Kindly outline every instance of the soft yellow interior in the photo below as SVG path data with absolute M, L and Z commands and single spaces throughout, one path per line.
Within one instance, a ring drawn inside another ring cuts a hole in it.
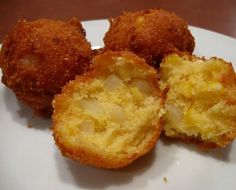
M 149 74 L 143 69 L 127 69 L 133 66 L 128 62 L 122 62 L 122 59 L 116 59 L 114 64 L 112 63 L 108 66 L 106 71 L 102 70 L 96 78 L 90 79 L 85 82 L 79 82 L 73 89 L 73 93 L 63 104 L 63 112 L 59 113 L 58 117 L 60 120 L 57 127 L 61 134 L 62 140 L 65 145 L 71 147 L 85 147 L 88 149 L 102 151 L 103 154 L 115 153 L 119 154 L 134 153 L 145 147 L 152 138 L 157 125 L 159 124 L 159 120 L 163 110 L 160 111 L 162 104 L 157 91 L 153 83 L 144 77 Z M 122 69 L 124 66 L 126 69 Z
M 169 90 L 167 100 L 165 107 L 166 108 L 165 123 L 164 129 L 167 136 L 177 136 L 186 135 L 206 141 L 216 143 L 223 146 L 224 144 L 224 135 L 232 139 L 236 132 L 236 86 L 235 75 L 231 65 L 221 60 L 212 58 L 204 61 L 199 59 L 192 58 L 190 61 L 187 57 L 180 57 L 176 55 L 169 55 L 161 65 L 162 75 L 161 83 L 162 88 L 169 86 Z

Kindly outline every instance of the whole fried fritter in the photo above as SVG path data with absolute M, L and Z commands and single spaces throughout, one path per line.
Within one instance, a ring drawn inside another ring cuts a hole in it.
M 141 57 L 146 59 L 149 64 L 158 67 L 161 60 L 165 54 L 178 51 L 184 51 L 192 53 L 195 45 L 193 36 L 191 34 L 185 21 L 181 18 L 175 14 L 161 9 L 151 9 L 146 11 L 134 12 L 126 12 L 122 15 L 116 18 L 110 20 L 110 26 L 109 31 L 105 34 L 104 41 L 106 49 L 117 51 L 126 50 L 132 51 Z
M 221 59 L 211 58 L 207 60 L 188 55 L 180 55 L 175 54 L 166 56 L 160 66 L 161 78 L 160 83 L 162 88 L 170 87 L 167 96 L 167 100 L 165 105 L 166 113 L 164 117 L 164 133 L 166 136 L 183 140 L 187 142 L 192 142 L 199 145 L 203 148 L 213 148 L 224 147 L 233 141 L 236 137 L 236 77 L 232 65 Z
M 149 152 L 154 146 L 159 138 L 162 129 L 161 118 L 163 114 L 163 106 L 165 98 L 159 88 L 157 81 L 157 73 L 154 68 L 145 63 L 144 59 L 141 59 L 133 54 L 125 52 L 104 52 L 93 59 L 92 67 L 85 75 L 79 76 L 64 87 L 62 93 L 56 96 L 53 102 L 54 112 L 52 117 L 53 121 L 53 132 L 55 140 L 63 155 L 86 164 L 104 168 L 120 168 L 129 164 L 139 157 Z
M 75 18 L 68 21 L 41 19 L 35 21 L 29 22 L 25 20 L 20 20 L 12 31 L 4 39 L 0 55 L 0 66 L 3 72 L 2 81 L 6 86 L 13 90 L 18 99 L 22 101 L 33 109 L 34 113 L 39 116 L 49 116 L 52 112 L 51 102 L 55 94 L 60 93 L 62 88 L 66 83 L 75 78 L 75 75 L 83 73 L 88 68 L 91 54 L 91 46 L 85 38 L 85 33 L 80 22 Z

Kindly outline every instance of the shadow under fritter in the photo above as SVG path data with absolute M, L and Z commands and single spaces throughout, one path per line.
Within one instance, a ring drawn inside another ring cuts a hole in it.
M 198 147 L 197 145 L 193 144 L 189 144 L 179 141 L 178 140 L 169 138 L 162 134 L 161 139 L 161 140 L 166 147 L 167 145 L 167 147 L 174 144 L 181 148 L 184 148 L 190 151 L 196 152 L 202 156 L 207 157 L 211 157 L 211 158 L 225 162 L 231 162 L 230 157 L 232 145 L 232 143 L 227 146 L 228 147 L 222 148 L 205 150 Z
M 5 87 L 3 89 L 3 96 L 4 102 L 6 109 L 11 116 L 13 120 L 20 124 L 21 126 L 26 127 L 31 127 L 35 129 L 42 130 L 46 130 L 50 128 L 51 126 L 51 119 L 49 118 L 43 118 L 35 116 L 34 116 L 32 111 L 30 108 L 19 101 L 17 99 L 13 92 L 9 89 Z
M 115 186 L 120 185 L 120 186 L 131 183 L 134 179 L 139 176 L 144 175 L 148 172 L 153 172 L 149 169 L 154 166 L 153 165 L 155 161 L 156 154 L 155 149 L 148 154 L 140 158 L 135 161 L 130 165 L 122 169 L 117 170 L 113 170 L 101 169 L 85 165 L 79 163 L 62 157 L 59 152 L 55 152 L 55 158 L 58 171 L 59 178 L 65 183 L 74 185 L 82 188 L 93 189 L 100 189 L 107 188 L 114 185 Z M 148 182 L 150 178 L 156 178 L 155 172 L 153 175 L 147 175 L 150 176 L 144 179 L 140 180 L 136 182 L 139 188 L 145 187 Z M 159 171 L 156 167 L 156 175 Z

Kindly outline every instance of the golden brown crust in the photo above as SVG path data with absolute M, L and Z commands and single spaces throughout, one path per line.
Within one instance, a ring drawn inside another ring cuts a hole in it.
M 107 60 L 109 60 L 113 58 L 111 57 L 118 57 L 120 56 L 125 57 L 134 61 L 136 65 L 138 65 L 144 69 L 147 70 L 151 70 L 149 71 L 154 72 L 153 67 L 147 64 L 146 63 L 144 58 L 141 58 L 137 56 L 133 56 L 135 55 L 131 52 L 123 50 L 124 51 L 114 51 L 106 50 L 104 49 L 101 53 L 96 56 L 92 61 L 92 63 L 97 62 L 99 62 L 106 59 Z M 104 64 L 103 62 L 103 67 L 96 67 L 94 70 L 94 64 L 91 64 L 90 67 L 93 71 L 101 73 L 106 71 L 104 71 L 109 64 L 109 62 L 107 61 Z M 153 82 L 158 78 L 154 77 L 152 76 L 154 75 L 149 75 L 153 78 L 148 78 Z
M 131 51 L 135 53 L 141 57 L 145 58 L 148 63 L 152 65 L 158 66 L 161 60 L 165 54 L 173 52 L 184 51 L 192 53 L 195 45 L 193 37 L 188 29 L 186 22 L 175 14 L 161 9 L 152 9 L 136 12 L 125 12 L 120 16 L 116 18 L 110 20 L 110 27 L 104 38 L 105 48 L 116 51 L 127 50 Z
M 63 105 L 68 97 L 71 97 L 78 87 L 78 84 L 82 83 L 86 83 L 90 84 L 96 77 L 102 76 L 107 73 L 106 69 L 109 65 L 112 58 L 117 57 L 124 57 L 128 60 L 132 60 L 138 67 L 144 70 L 150 70 L 150 76 L 147 80 L 152 81 L 156 86 L 156 95 L 160 98 L 161 102 L 161 106 L 164 106 L 165 96 L 164 92 L 160 91 L 158 86 L 157 81 L 156 71 L 150 66 L 146 64 L 144 60 L 140 58 L 129 52 L 116 52 L 108 51 L 96 56 L 93 60 L 89 70 L 85 74 L 81 76 L 77 76 L 76 79 L 70 82 L 65 86 L 64 86 L 61 94 L 57 95 L 53 101 L 54 112 L 52 116 L 53 126 L 53 134 L 55 141 L 61 152 L 65 156 L 77 161 L 80 161 L 81 163 L 103 168 L 117 169 L 125 166 L 129 164 L 139 157 L 149 152 L 155 145 L 159 137 L 162 130 L 162 123 L 161 119 L 156 124 L 152 136 L 142 149 L 137 152 L 131 153 L 125 152 L 121 155 L 111 154 L 106 154 L 97 150 L 91 150 L 91 149 L 78 146 L 73 148 L 65 144 L 62 135 L 58 126 L 59 121 L 61 116 L 58 116 L 64 111 Z
M 4 40 L 0 56 L 0 66 L 3 72 L 2 82 L 14 91 L 18 99 L 31 107 L 36 115 L 43 116 L 49 116 L 52 112 L 51 102 L 55 94 L 59 93 L 64 85 L 70 80 L 74 79 L 75 75 L 83 73 L 86 69 L 88 67 L 91 55 L 91 47 L 85 38 L 85 33 L 80 22 L 75 17 L 67 22 L 56 20 L 40 19 L 35 21 L 29 22 L 25 20 L 20 20 L 12 31 L 8 34 Z
M 183 142 L 184 143 L 190 144 L 194 144 L 198 146 L 198 147 L 202 149 L 206 149 L 207 151 L 207 149 L 222 148 L 221 146 L 216 143 L 210 142 L 205 141 L 203 140 L 199 137 L 195 137 L 187 136 L 186 134 L 182 134 L 178 133 L 176 136 L 172 136 L 169 138 L 172 138 Z M 163 134 L 165 134 L 165 130 L 163 128 Z M 228 139 L 228 140 L 232 141 L 229 139 Z M 166 136 L 168 137 L 170 136 Z

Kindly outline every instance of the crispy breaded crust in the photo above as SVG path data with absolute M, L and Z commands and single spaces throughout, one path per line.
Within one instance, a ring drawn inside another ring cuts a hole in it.
M 119 66 L 115 66 L 118 57 L 125 59 L 120 62 L 121 65 L 126 61 L 129 61 L 133 63 L 125 63 L 130 70 L 129 71 L 130 80 L 132 81 L 134 77 L 141 77 L 151 83 L 155 86 L 155 90 L 151 92 L 153 97 L 156 97 L 156 101 L 159 101 L 160 108 L 154 108 L 160 111 L 162 106 L 164 105 L 165 95 L 160 90 L 157 81 L 157 74 L 155 69 L 146 64 L 144 60 L 128 52 L 111 52 L 109 51 L 95 57 L 92 61 L 92 63 L 88 72 L 81 76 L 77 76 L 76 79 L 67 84 L 63 89 L 61 94 L 57 95 L 53 101 L 54 112 L 52 116 L 53 124 L 53 135 L 56 143 L 63 155 L 79 162 L 103 168 L 110 168 L 115 169 L 123 167 L 129 164 L 139 157 L 149 152 L 155 145 L 160 135 L 162 128 L 162 121 L 159 117 L 160 113 L 151 120 L 156 122 L 150 127 L 144 127 L 145 131 L 141 132 L 147 134 L 139 140 L 137 145 L 133 145 L 131 142 L 136 141 L 132 135 L 127 139 L 126 138 L 128 134 L 125 131 L 123 135 L 119 135 L 122 130 L 126 130 L 130 126 L 126 126 L 122 129 L 123 125 L 121 124 L 112 131 L 117 135 L 109 137 L 110 141 L 106 141 L 106 135 L 104 138 L 103 133 L 97 133 L 96 138 L 92 138 L 93 143 L 89 140 L 80 140 L 84 138 L 90 140 L 90 136 L 95 134 L 98 126 L 96 126 L 93 132 L 86 133 L 87 137 L 81 135 L 79 139 L 72 135 L 66 139 L 66 134 L 76 134 L 79 136 L 83 129 L 78 130 L 73 127 L 72 126 L 75 119 L 74 115 L 78 118 L 83 118 L 84 111 L 82 109 L 82 114 L 77 113 L 80 111 L 73 111 L 77 105 L 79 107 L 80 96 L 88 97 L 83 93 L 79 94 L 80 90 L 84 92 L 85 88 L 90 88 L 90 97 L 96 97 L 96 94 L 99 88 L 95 91 L 92 90 L 93 82 L 97 79 L 105 77 L 115 73 L 118 77 L 117 71 Z M 109 122 L 109 126 L 105 126 L 105 134 L 109 134 L 109 130 L 117 123 L 110 122 L 109 117 L 105 121 Z M 109 95 L 111 96 L 106 103 L 115 102 L 115 94 L 119 94 L 118 90 L 117 93 Z M 140 121 L 144 122 L 147 118 L 147 116 L 143 115 L 144 119 L 140 117 Z M 131 118 L 123 122 L 136 122 L 135 120 L 129 121 Z M 73 138 L 78 140 L 72 143 L 69 143 Z M 144 76 L 139 76 L 140 71 L 143 71 Z M 102 90 L 101 90 L 101 92 L 110 93 L 110 91 Z M 72 97 L 77 97 L 75 102 Z M 70 120 L 70 125 L 65 123 Z M 139 125 L 137 125 L 137 129 L 132 130 L 139 130 Z M 103 141 L 106 143 L 109 142 L 105 147 Z M 131 117 L 132 113 L 126 113 Z M 124 108 L 121 100 L 120 105 Z M 100 141 L 103 142 L 101 146 L 99 145 Z M 135 137 L 138 138 L 143 135 L 139 135 Z M 113 71 L 109 70 L 111 68 L 115 69 Z M 131 102 L 126 104 L 131 106 Z M 123 66 L 120 67 L 122 72 Z M 102 100 L 98 101 L 102 104 Z M 94 120 L 95 124 L 98 120 Z M 146 125 L 150 125 L 149 121 Z M 128 133 L 136 133 L 132 131 Z M 124 141 L 126 145 L 122 145 Z
M 200 149 L 206 150 L 209 149 L 222 148 L 222 146 L 214 142 L 209 142 L 205 141 L 198 137 L 188 136 L 186 134 L 182 134 L 179 133 L 175 136 L 171 136 L 172 137 L 171 138 L 175 139 L 184 143 L 193 144 L 197 145 Z M 227 144 L 233 140 L 231 139 L 230 139 L 226 136 L 227 137 L 223 140 L 225 140 L 225 144 Z M 165 133 L 165 131 L 163 128 L 163 133 Z M 224 138 L 222 135 L 222 139 Z M 166 137 L 170 137 L 170 136 L 168 136 Z
M 0 66 L 3 72 L 2 81 L 4 84 L 13 90 L 19 100 L 31 107 L 36 115 L 43 116 L 50 116 L 52 112 L 51 102 L 55 94 L 59 93 L 64 85 L 69 81 L 75 78 L 75 75 L 83 73 L 88 68 L 91 55 L 91 45 L 85 38 L 85 32 L 79 20 L 73 17 L 71 20 L 67 21 L 41 19 L 30 22 L 23 20 L 19 20 L 17 24 L 12 31 L 8 34 L 4 40 L 0 56 Z
M 188 29 L 187 23 L 181 18 L 175 14 L 161 9 L 150 9 L 146 10 L 137 12 L 125 12 L 119 17 L 110 19 L 110 27 L 104 38 L 105 48 L 116 51 L 128 50 L 135 53 L 141 57 L 146 59 L 149 64 L 158 67 L 161 60 L 165 54 L 173 52 L 184 51 L 192 53 L 195 45 L 193 37 Z
M 177 54 L 169 55 L 163 59 L 160 69 L 160 83 L 162 87 L 168 86 L 169 90 L 165 107 L 166 109 L 166 115 L 164 118 L 164 133 L 169 137 L 174 138 L 189 143 L 193 143 L 199 145 L 202 149 L 218 148 L 225 147 L 235 139 L 236 135 L 236 116 L 235 112 L 236 108 L 236 76 L 232 64 L 215 57 L 209 59 L 201 58 L 187 54 L 181 53 Z

